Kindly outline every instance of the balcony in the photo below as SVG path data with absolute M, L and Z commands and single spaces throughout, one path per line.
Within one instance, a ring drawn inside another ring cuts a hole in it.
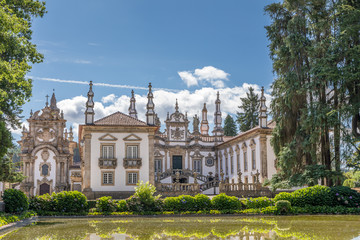
M 111 159 L 99 158 L 99 167 L 102 169 L 115 169 L 117 166 L 117 159 L 115 158 Z
M 123 165 L 125 169 L 131 168 L 134 169 L 139 169 L 142 165 L 142 159 L 140 158 L 124 158 L 123 161 Z

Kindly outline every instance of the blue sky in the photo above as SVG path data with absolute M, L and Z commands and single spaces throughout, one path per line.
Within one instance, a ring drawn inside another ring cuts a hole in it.
M 112 85 L 126 85 L 131 87 L 107 87 L 95 85 L 94 89 L 97 108 L 96 119 L 116 111 L 127 112 L 129 96 L 132 87 L 136 87 L 137 106 L 140 119 L 144 119 L 146 97 L 146 88 L 149 82 L 158 89 L 155 93 L 155 109 L 163 122 L 167 111 L 171 112 L 175 103 L 175 97 L 179 99 L 180 110 L 188 112 L 190 117 L 200 113 L 204 101 L 208 103 L 208 117 L 211 123 L 216 91 L 220 91 L 224 119 L 227 113 L 234 114 L 239 111 L 240 97 L 244 95 L 250 85 L 254 86 L 258 93 L 262 85 L 268 90 L 273 78 L 271 63 L 268 53 L 266 33 L 264 26 L 270 23 L 269 17 L 264 14 L 264 6 L 274 1 L 264 0 L 249 1 L 229 0 L 224 1 L 204 0 L 184 0 L 180 1 L 168 0 L 108 0 L 104 1 L 86 0 L 62 0 L 46 2 L 48 13 L 41 19 L 36 19 L 33 23 L 33 42 L 38 45 L 38 50 L 45 55 L 43 63 L 34 65 L 28 76 L 33 78 L 33 96 L 30 102 L 24 105 L 23 115 L 27 118 L 31 109 L 38 110 L 45 105 L 45 96 L 55 89 L 56 97 L 68 120 L 68 126 L 82 124 L 84 104 L 88 86 L 83 84 L 65 82 L 69 80 L 83 82 L 92 80 L 95 84 L 104 83 Z

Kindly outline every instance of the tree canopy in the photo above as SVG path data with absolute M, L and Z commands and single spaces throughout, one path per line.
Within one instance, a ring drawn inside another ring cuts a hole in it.
M 273 98 L 271 106 L 272 114 L 276 124 L 273 134 L 272 143 L 277 159 L 277 167 L 279 171 L 272 181 L 273 185 L 284 183 L 288 186 L 316 184 L 320 178 L 325 185 L 340 184 L 341 168 L 341 155 L 348 154 L 340 145 L 350 145 L 352 157 L 359 153 L 359 133 L 360 55 L 360 20 L 360 3 L 352 0 L 307 0 L 303 1 L 291 0 L 285 0 L 280 3 L 274 3 L 266 6 L 265 10 L 271 19 L 271 24 L 266 27 L 268 37 L 270 41 L 270 55 L 273 62 L 273 69 L 276 77 L 272 85 L 272 94 Z
M 12 147 L 12 137 L 8 127 L 19 127 L 20 123 L 21 106 L 30 98 L 31 94 L 32 84 L 31 79 L 26 78 L 26 74 L 31 70 L 31 64 L 40 63 L 44 56 L 36 51 L 36 45 L 31 42 L 32 31 L 31 30 L 31 24 L 34 17 L 42 17 L 45 13 L 45 2 L 30 0 L 23 0 L 19 1 L 9 0 L 0 0 L 0 93 L 0 137 L 1 141 L 0 148 L 0 181 L 7 181 L 11 182 L 19 180 L 18 173 L 13 172 L 12 158 L 7 154 L 9 148 Z
M 240 131 L 243 132 L 247 131 L 255 127 L 259 124 L 258 116 L 259 114 L 260 100 L 259 95 L 254 93 L 254 88 L 250 87 L 248 88 L 249 92 L 245 93 L 248 95 L 244 98 L 240 98 L 241 102 L 241 104 L 238 108 L 242 109 L 243 112 L 238 112 L 237 115 L 237 123 L 238 121 Z

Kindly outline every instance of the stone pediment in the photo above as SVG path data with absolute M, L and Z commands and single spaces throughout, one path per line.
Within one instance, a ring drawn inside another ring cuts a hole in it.
M 118 139 L 110 134 L 106 134 L 99 138 L 100 141 L 115 141 Z
M 136 135 L 135 134 L 131 134 L 126 137 L 122 139 L 125 141 L 141 141 L 142 139 Z
M 183 114 L 179 112 L 176 112 L 172 114 L 171 114 L 169 123 L 170 122 L 180 122 L 184 123 L 186 122 L 184 114 Z

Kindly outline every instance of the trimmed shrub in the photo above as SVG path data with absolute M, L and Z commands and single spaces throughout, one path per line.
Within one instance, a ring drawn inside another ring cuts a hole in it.
M 88 208 L 86 196 L 84 194 L 77 191 L 63 191 L 61 192 L 52 194 L 51 197 L 53 200 L 55 205 L 56 211 L 61 212 L 79 212 L 83 211 Z
M 322 205 L 331 206 L 333 205 L 333 199 L 330 192 L 330 188 L 325 186 L 317 185 L 315 186 L 301 189 L 297 190 L 292 193 L 292 201 L 290 201 L 292 206 L 298 206 L 302 207 L 307 205 L 318 206 Z
M 244 207 L 248 209 L 261 208 L 265 208 L 270 206 L 274 206 L 274 200 L 271 199 L 267 197 L 259 197 L 257 198 L 249 198 L 245 200 L 242 201 L 242 203 L 246 206 Z
M 105 196 L 96 200 L 96 210 L 99 212 L 114 212 L 116 209 L 116 203 L 113 201 L 111 196 Z
M 352 189 L 348 187 L 342 186 L 339 186 L 335 187 L 331 187 L 330 189 L 330 193 L 331 193 L 334 205 L 338 206 L 353 207 L 360 207 L 360 193 L 359 193 Z
M 29 209 L 37 212 L 46 211 L 56 211 L 56 207 L 54 202 L 52 198 L 49 194 L 45 194 L 43 195 L 30 197 L 29 202 Z
M 277 201 L 275 205 L 276 211 L 280 214 L 284 214 L 288 213 L 291 209 L 291 203 L 289 201 L 285 200 L 280 200 L 278 201 Z
M 115 202 L 116 208 L 116 212 L 124 212 L 128 211 L 127 204 L 126 205 L 126 200 L 120 200 Z
M 28 210 L 29 206 L 29 202 L 27 197 L 22 191 L 14 189 L 9 189 L 5 190 L 2 197 L 5 204 L 5 212 L 10 213 L 20 213 L 25 211 Z
M 177 197 L 168 197 L 163 200 L 163 205 L 164 203 L 163 207 L 165 211 L 179 211 L 178 208 L 179 210 L 180 203 L 180 199 Z
M 206 195 L 202 194 L 198 194 L 194 196 L 195 204 L 197 211 L 201 210 L 207 210 L 211 209 L 211 202 L 210 198 Z
M 239 199 L 233 196 L 227 196 L 226 194 L 222 193 L 212 198 L 211 202 L 212 204 L 212 208 L 218 210 L 229 210 L 229 209 L 233 210 L 237 210 L 242 208 L 242 205 Z
M 284 192 L 280 192 L 282 193 L 277 194 L 274 199 L 275 203 L 276 202 L 280 200 L 286 200 L 290 202 L 292 202 L 292 193 Z

